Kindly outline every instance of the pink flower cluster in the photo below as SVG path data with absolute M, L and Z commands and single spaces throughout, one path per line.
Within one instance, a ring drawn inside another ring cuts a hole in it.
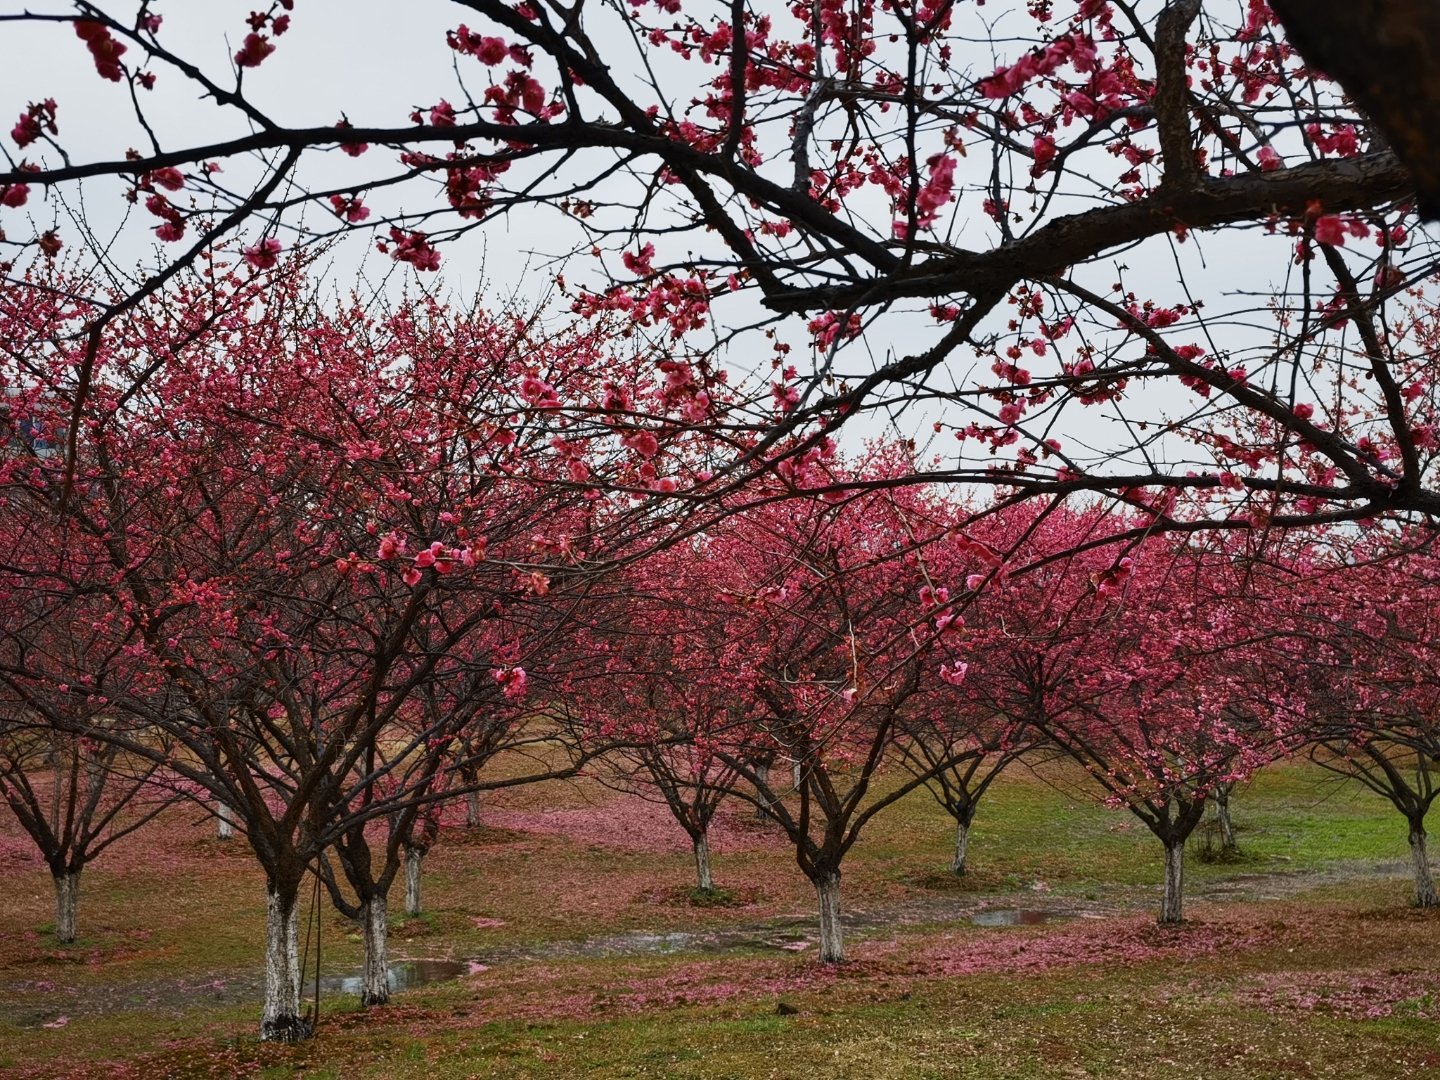
M 981 80 L 979 85 L 983 95 L 990 99 L 1004 98 L 1018 93 L 1034 78 L 1050 75 L 1067 62 L 1078 72 L 1085 73 L 1095 70 L 1097 59 L 1097 49 L 1091 37 L 1078 31 L 1056 40 L 1042 50 L 1027 54 L 1013 65 L 998 67 L 993 75 Z
M 74 25 L 76 34 L 85 42 L 91 54 L 98 73 L 107 80 L 119 82 L 123 79 L 124 70 L 119 59 L 127 50 L 127 47 L 116 40 L 104 24 L 93 20 L 77 20 Z
M 946 154 L 935 154 L 926 161 L 929 172 L 928 179 L 915 198 L 916 227 L 928 230 L 938 219 L 940 210 L 953 199 L 954 175 L 957 163 L 953 156 Z M 909 225 L 906 219 L 894 221 L 893 230 L 898 238 L 904 239 L 908 234 Z
M 25 112 L 21 114 L 11 134 L 17 145 L 22 148 L 41 138 L 45 130 L 53 135 L 58 133 L 56 118 L 57 105 L 52 97 L 40 103 L 31 103 Z

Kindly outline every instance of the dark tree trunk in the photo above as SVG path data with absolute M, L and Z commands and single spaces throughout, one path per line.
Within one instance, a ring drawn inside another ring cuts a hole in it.
M 1432 908 L 1440 906 L 1428 859 L 1427 836 L 1422 819 L 1410 822 L 1409 841 L 1416 892 L 1416 906 L 1422 908 Z
M 363 946 L 363 967 L 361 997 L 361 1006 L 368 1007 L 384 1005 L 389 999 L 388 966 L 388 904 L 386 896 L 378 895 L 370 898 L 361 908 L 360 918 Z
M 1165 863 L 1164 884 L 1159 922 L 1165 925 L 1175 925 L 1183 922 L 1184 895 L 1183 890 L 1184 866 L 1184 847 L 1185 843 L 1183 839 L 1176 841 L 1165 841 Z
M 769 766 L 764 764 L 755 765 L 755 772 L 757 780 L 757 792 L 758 798 L 756 815 L 759 820 L 774 820 L 774 815 L 770 812 L 765 792 L 769 786 Z
M 73 943 L 77 936 L 77 915 L 80 881 L 80 870 L 64 870 L 53 875 L 56 905 L 55 934 L 56 940 L 62 943 Z
M 465 817 L 465 828 L 470 829 L 479 828 L 481 823 L 481 814 L 480 793 L 476 791 L 469 791 L 465 797 L 466 812 Z
M 967 820 L 961 818 L 957 819 L 955 848 L 950 869 L 956 876 L 963 876 L 966 872 L 966 866 L 970 826 Z
M 1219 787 L 1212 797 L 1215 806 L 1216 820 L 1220 828 L 1222 852 L 1233 853 L 1239 850 L 1229 804 L 1230 792 L 1228 787 Z
M 698 888 L 703 891 L 712 891 L 714 887 L 711 868 L 708 834 L 703 832 L 692 839 L 697 874 Z
M 405 904 L 405 915 L 412 918 L 422 913 L 422 892 L 424 851 L 415 845 L 405 845 L 405 879 L 406 883 Z
M 1440 214 L 1440 5 L 1433 0 L 1270 0 L 1270 6 L 1283 22 L 1287 36 L 1307 63 L 1331 75 L 1374 121 L 1414 179 L 1422 211 L 1432 219 Z

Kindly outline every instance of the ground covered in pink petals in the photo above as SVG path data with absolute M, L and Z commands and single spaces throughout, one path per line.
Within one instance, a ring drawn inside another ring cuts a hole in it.
M 647 853 L 682 852 L 691 850 L 691 840 L 664 805 L 632 794 L 617 794 L 603 804 L 557 809 L 519 809 L 500 805 L 487 808 L 482 818 L 487 825 L 522 832 L 565 837 L 576 843 Z M 784 836 L 776 829 L 756 820 L 753 809 L 747 804 L 732 802 L 721 807 L 711 825 L 710 843 L 713 853 L 722 854 L 787 847 Z

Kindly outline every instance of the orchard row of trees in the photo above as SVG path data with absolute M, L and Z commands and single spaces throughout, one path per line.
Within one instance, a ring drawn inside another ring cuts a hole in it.
M 721 796 L 747 800 L 785 832 L 820 901 L 821 962 L 843 960 L 838 918 L 842 860 L 876 813 L 925 787 L 957 823 L 953 872 L 965 873 L 969 828 L 985 791 L 1007 765 L 1056 753 L 1084 767 L 1089 795 L 1135 814 L 1162 844 L 1166 863 L 1161 923 L 1183 919 L 1183 849 L 1211 802 L 1233 846 L 1227 803 L 1233 787 L 1278 757 L 1308 752 L 1323 768 L 1357 779 L 1392 802 L 1406 820 L 1419 906 L 1436 905 L 1423 824 L 1433 796 L 1430 766 L 1440 752 L 1434 725 L 1433 613 L 1440 568 L 1426 534 L 1155 536 L 1131 540 L 1137 520 L 1130 515 L 1032 504 L 1004 508 L 961 531 L 970 510 L 905 489 L 865 489 L 906 466 L 903 450 L 880 448 L 856 472 L 835 461 L 827 467 L 852 487 L 827 499 L 789 499 L 739 513 L 694 542 L 670 547 L 615 575 L 610 596 L 596 599 L 580 613 L 579 654 L 566 660 L 563 708 L 589 732 L 622 741 L 607 756 L 661 796 L 694 842 L 699 887 L 710 887 L 706 827 Z
M 0 340 L 7 340 L 0 506 L 6 543 L 0 569 L 0 789 L 55 876 L 58 936 L 73 937 L 81 871 L 106 845 L 186 799 L 243 833 L 268 882 L 264 1038 L 302 1038 L 297 901 L 308 873 L 363 931 L 366 1004 L 386 1001 L 388 892 L 403 870 L 413 889 L 442 806 L 490 790 L 589 773 L 658 793 L 694 841 L 699 885 L 710 886 L 707 829 L 722 798 L 748 799 L 784 832 L 819 901 L 822 962 L 840 962 L 843 859 L 878 812 L 925 786 L 957 820 L 957 873 L 979 797 L 1000 769 L 1040 745 L 1079 761 L 1104 799 L 1139 816 L 1165 849 L 1164 922 L 1181 920 L 1183 849 L 1208 801 L 1278 755 L 1306 750 L 1388 796 L 1408 819 L 1420 904 L 1434 904 L 1422 824 L 1433 793 L 1440 568 L 1427 532 L 1372 523 L 1323 531 L 1164 531 L 1164 509 L 1009 497 L 981 507 L 916 481 L 914 445 L 889 441 L 847 456 L 823 440 L 754 475 L 740 497 L 689 514 L 669 498 L 754 434 L 653 421 L 724 393 L 666 354 L 619 350 L 602 323 L 543 333 L 536 321 L 421 302 L 386 316 L 318 302 L 299 263 L 263 275 L 222 271 L 141 307 L 105 337 L 104 364 L 74 471 L 56 449 L 70 441 L 70 390 L 87 346 L 64 344 L 94 310 L 53 279 L 0 293 Z

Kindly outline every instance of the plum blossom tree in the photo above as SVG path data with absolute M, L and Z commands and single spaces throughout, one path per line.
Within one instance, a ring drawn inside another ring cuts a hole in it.
M 1220 853 L 1233 857 L 1239 851 L 1239 847 L 1230 802 L 1236 785 L 1236 781 L 1221 781 L 1216 784 L 1209 796 L 1210 802 L 1214 809 L 1214 823 L 1220 834 Z
M 114 614 L 92 597 L 72 598 L 65 587 L 80 563 L 64 539 L 27 532 L 12 499 L 0 498 L 0 520 L 8 536 L 0 576 L 0 794 L 52 873 L 55 891 L 55 938 L 65 944 L 77 938 L 77 912 L 83 869 L 116 841 L 144 826 L 175 801 L 175 794 L 154 782 L 164 779 L 163 762 L 131 759 L 113 745 L 86 734 L 115 723 L 108 699 L 117 693 L 144 694 L 153 690 L 153 679 L 130 655 L 131 638 L 114 634 Z M 7 394 L 0 412 L 0 484 L 43 484 L 58 473 L 54 434 L 20 394 Z
M 411 749 L 424 739 L 428 751 L 387 766 L 384 858 L 375 868 L 370 836 L 379 826 L 363 817 L 335 843 L 336 858 L 357 902 L 350 902 L 325 859 L 321 860 L 321 875 L 338 910 L 361 923 L 366 963 L 362 986 L 362 1004 L 385 1004 L 389 995 L 386 933 L 389 889 L 401 869 L 405 875 L 404 912 L 408 918 L 422 914 L 424 859 L 439 838 L 445 806 L 457 798 L 512 785 L 488 775 L 486 766 L 507 759 L 519 783 L 571 775 L 594 755 L 561 716 L 550 718 L 549 692 L 530 673 L 552 660 L 549 649 L 561 640 L 552 614 L 549 625 L 523 624 L 512 619 L 492 620 L 488 632 L 455 647 L 440 661 L 438 673 L 419 688 L 391 734 L 406 733 L 396 744 Z M 509 668 L 494 668 L 495 656 L 503 657 Z
M 1126 522 L 1054 513 L 1026 546 L 1031 571 L 1008 578 L 991 601 L 1004 617 L 971 624 L 972 672 L 996 685 L 991 698 L 1016 720 L 1027 722 L 1084 768 L 1100 798 L 1137 816 L 1165 847 L 1165 871 L 1160 923 L 1177 923 L 1183 920 L 1184 847 L 1216 785 L 1242 779 L 1283 749 L 1303 708 L 1285 677 L 1255 659 L 1258 632 L 1236 568 L 1255 554 L 1226 547 L 1145 545 L 1120 558 L 1087 559 L 1077 553 L 1112 529 L 1124 529 Z
M 78 910 L 82 871 L 116 841 L 145 826 L 178 798 L 160 786 L 149 783 L 159 769 L 153 762 L 131 768 L 116 746 L 67 732 L 104 723 L 103 716 L 78 722 L 71 716 L 52 724 L 45 714 L 80 707 L 68 700 L 39 708 L 7 695 L 4 719 L 0 719 L 0 794 L 50 870 L 55 890 L 54 938 L 61 943 L 73 943 L 78 937 Z
M 348 811 L 344 829 L 338 831 L 331 846 L 316 855 L 316 870 L 338 911 L 359 924 L 363 951 L 360 999 L 362 1007 L 385 1005 L 389 999 L 388 923 L 390 889 L 402 867 L 406 872 L 406 900 L 408 908 L 412 892 L 410 851 L 415 842 L 426 844 L 425 829 L 430 813 L 439 808 L 432 800 L 434 779 L 443 759 L 436 754 L 401 753 L 399 763 L 388 760 L 381 740 L 375 740 L 362 769 L 369 779 Z M 331 852 L 354 896 L 346 896 L 331 862 Z M 365 813 L 380 804 L 390 811 L 378 821 Z M 384 837 L 378 862 L 371 842 L 378 832 Z M 419 884 L 418 859 L 413 890 L 418 905 Z
M 94 623 L 155 685 L 103 695 L 118 721 L 103 727 L 71 716 L 67 732 L 109 741 L 127 755 L 162 764 L 195 790 L 230 807 L 267 875 L 269 921 L 263 1038 L 294 1039 L 308 1034 L 299 1010 L 297 894 L 303 876 L 329 847 L 360 838 L 368 822 L 416 814 L 429 798 L 446 797 L 434 781 L 476 708 L 424 712 L 416 694 L 434 679 L 488 689 L 510 704 L 526 697 L 524 612 L 558 603 L 571 579 L 583 579 L 586 551 L 607 511 L 581 482 L 540 483 L 540 471 L 574 477 L 587 431 L 552 407 L 562 392 L 593 403 L 593 428 L 627 470 L 644 460 L 619 444 L 605 421 L 603 382 L 624 377 L 624 365 L 601 361 L 592 334 L 540 338 L 524 320 L 421 306 L 378 321 L 359 309 L 327 319 L 308 297 L 302 266 L 285 266 L 266 278 L 207 281 L 126 321 L 106 344 L 108 366 L 151 370 L 140 394 L 123 378 L 91 390 L 116 415 L 92 426 L 78 483 L 19 459 L 5 463 L 6 513 L 27 544 L 62 546 L 69 557 L 48 579 L 29 575 L 15 587 L 100 607 Z M 7 380 L 15 416 L 52 434 L 64 425 L 66 395 L 74 394 L 74 352 L 41 329 L 89 317 L 91 310 L 41 289 L 4 295 L 17 346 Z M 535 776 L 565 774 L 578 763 L 540 764 Z M 503 787 L 535 778 L 518 772 L 485 783 Z M 373 934 L 374 964 L 383 965 L 383 934 Z M 554 732 L 536 729 L 527 738 L 553 745 Z
M 721 804 L 740 780 L 740 772 L 721 752 L 745 721 L 755 676 L 747 655 L 747 642 L 733 638 L 733 609 L 705 599 L 712 590 L 712 561 L 716 554 L 707 537 L 695 537 L 638 561 L 589 598 L 570 646 L 578 655 L 571 668 L 569 701 L 583 731 L 603 753 L 601 777 L 603 782 L 662 802 L 692 842 L 698 891 L 715 892 L 709 841 L 710 825 Z
M 983 531 L 998 546 L 994 547 L 967 534 L 960 542 L 933 544 L 926 553 L 927 576 L 934 582 L 927 590 L 923 606 L 935 610 L 933 625 L 939 637 L 930 662 L 921 669 L 921 690 L 904 708 L 895 749 L 901 763 L 913 774 L 927 776 L 926 786 L 939 805 L 955 820 L 956 832 L 950 871 L 960 877 L 966 873 L 971 827 L 985 792 L 1004 770 L 1022 756 L 1035 753 L 1041 741 L 1038 729 L 1009 715 L 1003 705 L 989 698 L 998 684 L 984 677 L 968 679 L 970 650 L 966 620 L 984 619 L 983 606 L 1001 598 L 980 588 L 988 574 L 973 572 L 1003 565 L 1003 552 L 1024 540 L 1027 515 L 1001 512 L 974 531 Z M 971 515 L 963 508 L 953 510 L 951 519 L 962 523 Z
M 928 777 L 925 785 L 938 804 L 955 820 L 955 844 L 949 871 L 958 876 L 966 875 L 971 827 L 985 793 L 1006 768 L 1036 747 L 1037 733 L 1029 725 L 1012 721 L 1003 714 L 956 694 L 943 693 L 927 698 L 916 708 L 907 709 L 897 732 L 896 752 L 907 771 Z
M 1153 507 L 1157 490 L 1177 494 L 1152 525 L 1246 528 L 1435 512 L 1435 386 L 1428 361 L 1404 362 L 1389 333 L 1348 335 L 1346 323 L 1387 325 L 1399 296 L 1434 271 L 1433 245 L 1415 226 L 1414 198 L 1428 184 L 1421 133 L 1369 66 L 1357 77 L 1322 42 L 1363 38 L 1403 17 L 1407 3 L 1279 5 L 1310 61 L 1296 53 L 1266 2 L 1076 0 L 963 4 L 947 0 L 766 5 L 740 0 L 706 10 L 676 0 L 579 8 L 552 1 L 456 0 L 429 57 L 396 55 L 383 20 L 357 29 L 399 81 L 454 64 L 455 87 L 437 101 L 431 87 L 315 124 L 293 95 L 267 93 L 300 56 L 291 21 L 320 17 L 286 0 L 233 24 L 216 8 L 213 38 L 235 37 L 218 67 L 186 48 L 151 5 L 78 0 L 72 11 L 7 15 L 7 25 L 126 103 L 134 117 L 128 154 L 75 142 L 70 122 L 89 102 L 41 87 L 14 108 L 0 195 L 8 263 L 82 249 L 94 260 L 111 246 L 59 208 L 107 198 L 158 252 L 115 296 L 92 296 L 94 317 L 69 329 L 79 372 L 67 437 L 68 471 L 76 469 L 90 387 L 100 378 L 143 380 L 146 369 L 100 371 L 107 328 L 238 236 L 227 257 L 264 272 L 289 249 L 356 232 L 404 269 L 434 273 L 446 248 L 499 222 L 553 215 L 570 298 L 581 315 L 621 319 L 636 337 L 676 342 L 701 390 L 683 403 L 645 402 L 653 422 L 719 426 L 731 440 L 711 479 L 678 491 L 718 495 L 899 401 L 931 409 L 952 451 L 922 478 L 1046 495 L 1098 490 Z M 1277 283 L 1268 325 L 1245 296 L 1206 283 L 1186 239 L 1206 233 Z M 723 355 L 774 355 L 778 378 L 753 380 L 727 417 L 710 408 Z M 1390 34 L 1382 69 L 1404 71 L 1398 97 L 1427 101 L 1425 53 L 1423 37 Z M 214 107 L 201 131 L 171 117 L 168 95 L 185 93 Z M 1376 113 L 1389 142 L 1322 71 L 1332 71 Z M 1140 286 L 1115 260 L 1141 263 Z M 58 212 L 25 220 L 47 197 Z
M 795 847 L 797 864 L 817 890 L 821 963 L 844 962 L 841 910 L 841 864 L 871 819 L 955 762 L 945 755 L 877 793 L 872 784 L 888 761 L 907 703 L 918 693 L 935 638 L 928 628 L 928 585 L 918 548 L 944 530 L 943 515 L 910 492 L 902 496 L 884 489 L 788 503 L 739 516 L 711 536 L 710 575 L 721 601 L 734 609 L 731 636 L 746 643 L 755 672 L 751 715 L 720 755 L 747 783 L 734 790 L 767 810 Z M 838 460 L 815 456 L 804 466 L 852 482 L 890 476 L 903 467 L 904 457 L 892 447 L 877 453 L 868 468 L 843 467 Z M 799 785 L 793 794 L 755 766 L 767 748 L 800 762 Z
M 1356 780 L 1388 800 L 1406 818 L 1411 866 L 1415 884 L 1414 901 L 1416 908 L 1433 908 L 1439 905 L 1428 849 L 1428 836 L 1424 821 L 1438 793 L 1433 773 L 1433 759 L 1411 747 L 1412 740 L 1359 735 L 1352 725 L 1348 733 L 1328 732 L 1318 739 L 1312 748 L 1312 759 L 1322 767 L 1339 775 Z
M 1430 863 L 1425 819 L 1439 792 L 1433 766 L 1440 753 L 1440 729 L 1437 725 L 1436 640 L 1435 608 L 1440 569 L 1427 537 L 1399 537 L 1382 533 L 1355 544 L 1339 544 L 1295 592 L 1289 607 L 1291 633 L 1282 659 L 1303 676 L 1310 702 L 1311 757 L 1324 768 L 1354 780 L 1387 799 L 1406 819 L 1417 907 L 1440 907 Z
M 423 875 L 424 859 L 439 838 L 441 804 L 436 803 L 426 807 L 412 831 L 408 842 L 404 845 L 405 865 L 405 891 L 404 914 L 411 918 L 421 915 L 424 911 L 423 896 Z

